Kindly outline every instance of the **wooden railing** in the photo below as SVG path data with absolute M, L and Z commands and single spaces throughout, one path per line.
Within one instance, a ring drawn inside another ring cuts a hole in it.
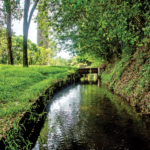
M 98 68 L 79 68 L 79 74 L 87 74 L 94 73 L 98 73 Z

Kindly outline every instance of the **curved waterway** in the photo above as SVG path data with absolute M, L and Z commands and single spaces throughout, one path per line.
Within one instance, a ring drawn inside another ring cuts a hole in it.
M 131 108 L 128 103 L 119 97 L 111 93 L 104 85 L 86 84 L 76 84 L 68 87 L 55 94 L 48 104 L 47 109 L 48 114 L 43 127 L 38 138 L 37 142 L 32 150 L 114 150 L 112 149 L 121 150 L 150 150 L 150 129 L 146 126 L 146 122 L 142 120 L 141 116 L 137 115 L 135 108 Z

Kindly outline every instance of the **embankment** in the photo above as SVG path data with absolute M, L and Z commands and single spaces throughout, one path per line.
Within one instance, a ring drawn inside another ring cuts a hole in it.
M 144 114 L 150 114 L 150 51 L 145 49 L 138 49 L 136 53 L 135 54 L 130 56 L 126 56 L 120 60 L 115 58 L 110 61 L 110 63 L 104 63 L 108 66 L 104 69 L 106 70 L 101 74 L 101 78 L 103 83 L 106 83 L 107 87 L 115 93 L 126 99 L 130 104 L 132 106 L 137 108 L 141 115 Z M 104 64 L 103 64 L 101 68 L 103 69 Z
M 35 134 L 38 135 L 38 133 L 42 127 L 46 112 L 45 111 L 45 107 L 47 103 L 50 99 L 53 94 L 54 93 L 59 90 L 66 86 L 72 82 L 73 82 L 78 78 L 78 74 L 74 69 L 73 73 L 66 72 L 64 75 L 62 71 L 62 76 L 56 79 L 53 72 L 53 80 L 50 82 L 43 82 L 46 84 L 43 86 L 47 88 L 39 87 L 43 88 L 42 92 L 37 96 L 33 99 L 30 98 L 28 101 L 26 100 L 30 106 L 30 108 L 25 111 L 20 112 L 22 111 L 16 113 L 16 115 L 10 114 L 12 116 L 5 117 L 5 116 L 0 118 L 1 123 L 0 124 L 2 128 L 0 136 L 0 145 L 2 150 L 5 149 L 20 149 L 24 148 L 26 149 L 30 147 L 28 146 L 32 146 L 30 142 L 34 143 L 36 139 L 35 138 Z M 18 101 L 18 106 L 20 106 L 22 102 L 23 101 Z M 3 101 L 3 103 L 1 102 L 4 109 L 5 104 Z M 47 72 L 45 70 L 44 74 L 44 76 Z M 42 72 L 42 74 L 45 69 L 45 67 Z M 35 80 L 35 78 L 33 75 L 33 79 Z M 19 82 L 17 82 L 17 85 L 19 85 Z M 17 106 L 13 108 L 15 110 Z M 4 140 L 5 142 L 6 145 L 4 145 Z M 50 85 L 48 87 L 47 83 L 48 84 Z M 57 69 L 55 69 L 56 73 Z M 7 79 L 5 75 L 5 79 Z M 50 73 L 49 78 L 51 74 L 51 73 Z M 60 70 L 57 71 L 60 72 Z M 16 102 L 16 100 L 13 101 Z M 38 68 L 41 69 L 43 68 Z

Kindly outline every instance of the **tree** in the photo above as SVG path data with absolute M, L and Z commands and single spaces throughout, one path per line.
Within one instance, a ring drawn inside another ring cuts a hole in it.
M 12 42 L 12 32 L 11 27 L 12 23 L 11 12 L 11 5 L 10 0 L 6 0 L 7 4 L 6 6 L 7 16 L 7 42 L 8 56 L 8 64 L 9 64 L 13 65 L 14 63 L 13 57 Z
M 1 17 L 0 22 L 0 28 L 3 28 L 5 23 L 5 15 L 4 6 L 3 2 L 1 3 L 0 4 L 0 19 Z
M 50 39 L 50 42 L 51 44 L 49 49 L 47 49 L 43 46 L 44 47 L 39 47 L 37 44 L 33 43 L 32 42 L 32 41 L 28 39 L 27 41 L 28 53 L 28 63 L 31 65 L 35 64 L 40 65 L 55 65 L 53 58 L 56 57 L 57 49 L 56 43 Z M 18 36 L 16 36 L 13 32 L 12 37 L 12 47 L 14 50 L 13 56 L 14 60 L 14 64 L 19 64 L 19 65 L 23 63 L 23 50 L 22 52 L 23 46 L 23 37 L 22 35 Z M 7 64 L 8 60 L 7 43 L 7 37 L 6 32 L 7 34 L 7 29 L 5 28 L 0 28 L 0 63 L 5 64 Z
M 52 26 L 57 33 L 57 37 L 61 44 L 65 44 L 67 48 L 68 46 L 66 41 L 71 40 L 72 42 L 69 47 L 68 50 L 75 53 L 79 55 L 88 53 L 90 55 L 109 61 L 114 57 L 121 58 L 128 55 L 132 55 L 135 51 L 139 43 L 146 43 L 147 39 L 150 35 L 150 27 L 149 29 L 150 21 L 149 14 L 150 6 L 150 2 L 148 1 L 139 0 L 138 2 L 135 0 L 99 0 L 100 1 L 94 0 L 58 0 L 44 0 L 43 5 L 43 12 L 39 15 L 39 19 L 44 29 L 44 23 L 43 19 L 47 21 L 49 26 Z M 43 14 L 45 10 L 50 10 L 52 14 L 51 16 L 47 17 Z
M 53 57 L 54 59 L 55 53 L 52 49 L 46 49 L 43 47 L 39 47 L 38 58 L 37 62 L 36 63 L 36 64 L 41 65 L 52 65 L 53 63 L 53 59 L 52 61 Z
M 27 49 L 27 45 L 28 33 L 29 27 L 33 13 L 36 7 L 39 0 L 35 0 L 35 1 L 31 10 L 30 15 L 29 13 L 29 17 L 28 19 L 28 15 L 30 4 L 30 0 L 25 0 L 24 5 L 24 15 L 23 30 L 23 65 L 24 67 L 28 67 L 28 62 Z
M 6 30 L 8 29 L 4 28 L 0 28 L 0 63 L 5 64 L 6 64 L 8 60 L 8 56 L 7 58 L 8 55 L 7 50 L 7 43 Z
M 6 16 L 7 24 L 7 41 L 8 57 L 8 64 L 9 64 L 13 65 L 14 63 L 13 56 L 12 41 L 12 31 L 11 27 L 12 23 L 12 16 L 16 19 L 20 19 L 21 15 L 21 8 L 19 8 L 19 1 L 17 0 L 4 0 L 3 15 L 4 13 L 7 17 Z M 6 11 L 6 15 L 5 13 Z

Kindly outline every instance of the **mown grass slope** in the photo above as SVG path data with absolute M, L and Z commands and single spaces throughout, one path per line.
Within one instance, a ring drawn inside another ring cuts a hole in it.
M 12 118 L 19 116 L 20 113 L 25 111 L 29 111 L 32 101 L 41 93 L 46 89 L 53 83 L 59 80 L 66 78 L 68 74 L 73 73 L 76 69 L 77 68 L 67 67 L 60 66 L 62 67 L 50 66 L 31 66 L 28 68 L 24 68 L 20 66 L 19 66 L 0 65 L 0 135 L 3 131 L 3 127 L 5 123 L 9 124 L 8 119 L 11 123 Z

